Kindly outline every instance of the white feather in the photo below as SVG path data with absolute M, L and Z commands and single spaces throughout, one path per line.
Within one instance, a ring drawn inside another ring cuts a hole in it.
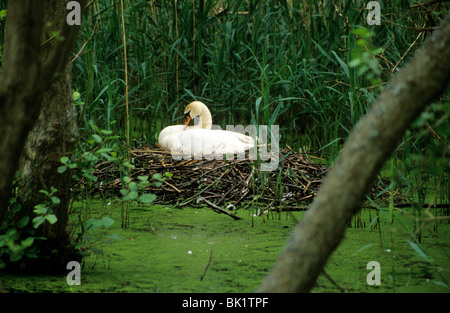
M 200 116 L 200 121 L 197 126 L 189 127 L 182 125 L 169 126 L 163 129 L 159 136 L 159 144 L 168 149 L 173 153 L 177 153 L 195 155 L 241 154 L 253 147 L 254 147 L 254 141 L 252 137 L 241 134 L 237 132 L 227 131 L 223 130 L 211 129 L 212 124 L 211 115 L 207 107 L 202 103 L 197 101 L 190 104 L 186 107 L 185 114 L 191 113 L 192 117 Z

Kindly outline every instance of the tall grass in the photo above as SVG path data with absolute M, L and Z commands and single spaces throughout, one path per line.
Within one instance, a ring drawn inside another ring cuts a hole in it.
M 73 65 L 73 86 L 82 96 L 77 108 L 82 139 L 92 134 L 91 120 L 101 129 L 110 131 L 121 137 L 114 144 L 122 150 L 127 140 L 136 144 L 156 142 L 159 131 L 165 126 L 181 122 L 183 106 L 194 99 L 203 100 L 212 110 L 214 122 L 224 128 L 228 124 L 280 125 L 280 146 L 305 147 L 310 154 L 315 153 L 332 163 L 353 126 L 369 108 L 388 80 L 410 59 L 450 7 L 448 2 L 418 4 L 397 0 L 381 1 L 381 25 L 368 26 L 366 22 L 366 1 L 316 1 L 210 0 L 186 1 L 164 0 L 155 1 L 123 0 L 124 10 L 122 15 L 120 1 L 98 0 L 90 3 L 83 21 Z M 448 111 L 449 91 L 429 108 L 421 123 L 411 129 L 393 156 L 396 174 L 388 168 L 383 172 L 400 179 L 395 185 L 414 192 L 414 201 L 427 203 L 431 197 L 437 202 L 448 202 Z M 366 65 L 376 60 L 376 67 L 365 71 L 349 65 L 369 51 L 377 51 L 365 59 Z M 4 30 L 0 31 L 0 43 L 4 43 Z M 368 75 L 376 70 L 377 81 Z M 0 0 L 1 9 L 6 8 L 6 1 Z M 127 71 L 124 66 L 125 50 L 127 54 Z M 3 30 L 6 23 L 2 18 L 0 26 Z M 365 27 L 370 35 L 363 37 Z M 434 130 L 440 139 L 431 135 Z M 125 25 L 123 34 L 122 17 Z M 126 50 L 123 39 L 125 34 Z
M 214 123 L 225 129 L 226 124 L 280 125 L 280 147 L 305 148 L 310 155 L 315 154 L 332 164 L 352 128 L 367 111 L 387 82 L 415 53 L 450 8 L 449 2 L 406 1 L 396 0 L 381 1 L 381 26 L 370 26 L 365 22 L 367 1 L 257 0 L 193 0 L 189 1 L 165 0 L 152 1 L 136 0 L 97 0 L 90 3 L 84 19 L 73 63 L 73 87 L 82 95 L 77 105 L 82 142 L 77 163 L 85 162 L 83 175 L 89 182 L 82 188 L 89 207 L 90 185 L 96 182 L 89 170 L 100 157 L 111 160 L 103 148 L 119 153 L 122 160 L 128 159 L 130 143 L 136 140 L 136 145 L 156 142 L 160 130 L 167 125 L 181 123 L 184 105 L 195 99 L 202 100 L 211 108 Z M 448 90 L 438 101 L 431 105 L 405 136 L 382 172 L 382 176 L 391 179 L 391 184 L 380 193 L 390 192 L 389 215 L 391 231 L 394 229 L 394 195 L 399 187 L 412 204 L 415 223 L 408 231 L 411 235 L 411 247 L 423 255 L 421 245 L 422 216 L 448 216 L 450 210 L 436 206 L 450 202 L 449 167 L 450 103 Z M 254 202 L 261 201 L 264 184 L 276 184 L 280 200 L 284 191 L 279 172 L 276 182 L 270 182 L 265 172 L 256 173 L 260 183 L 254 191 Z M 0 47 L 4 46 L 4 33 L 6 0 L 0 0 Z M 376 218 L 369 217 L 368 225 L 378 227 L 382 246 L 380 216 L 387 213 L 377 206 Z M 91 137 L 100 134 L 106 136 L 94 150 Z M 128 224 L 128 208 L 122 221 L 124 227 Z M 361 215 L 355 217 L 355 227 L 361 226 Z M 109 195 L 101 194 L 106 204 Z M 439 224 L 435 221 L 434 229 L 437 233 Z
M 307 146 L 315 151 L 334 141 L 321 152 L 335 155 L 354 124 L 367 110 L 379 89 L 357 75 L 355 70 L 346 68 L 357 39 L 350 31 L 361 26 L 365 26 L 365 1 L 236 1 L 125 1 L 125 19 L 127 34 L 132 138 L 154 142 L 160 129 L 166 125 L 180 122 L 182 110 L 187 103 L 195 98 L 205 101 L 212 109 L 214 122 L 223 127 L 227 124 L 250 123 L 253 115 L 258 123 L 268 123 L 275 112 L 276 123 L 281 126 L 282 143 L 295 147 Z M 114 0 L 95 1 L 89 8 L 79 46 L 86 44 L 80 56 L 74 63 L 74 84 L 81 93 L 87 106 L 80 116 L 80 121 L 86 123 L 92 118 L 106 124 L 116 121 L 120 127 L 124 122 L 124 101 L 123 94 L 124 74 L 120 19 L 120 9 Z M 405 1 L 384 1 L 382 25 L 369 27 L 373 32 L 372 45 L 384 48 L 379 56 L 383 82 L 392 76 L 393 66 L 399 61 L 418 33 L 414 30 L 431 26 L 423 16 L 420 8 L 411 9 Z M 426 36 L 425 32 L 400 65 L 407 61 Z M 431 19 L 436 22 L 443 9 L 437 5 Z
M 123 0 L 127 58 L 129 121 L 127 117 L 124 92 L 125 84 L 124 57 L 120 5 L 116 0 L 93 1 L 87 11 L 78 45 L 80 50 L 73 67 L 74 88 L 81 93 L 84 104 L 79 106 L 79 123 L 82 131 L 89 132 L 91 119 L 99 128 L 110 130 L 128 140 L 136 139 L 138 144 L 156 142 L 159 131 L 167 125 L 181 123 L 183 106 L 195 99 L 203 100 L 212 110 L 214 122 L 224 128 L 228 124 L 280 124 L 280 147 L 288 145 L 296 149 L 302 147 L 332 162 L 339 152 L 345 139 L 357 121 L 365 114 L 384 85 L 413 55 L 447 11 L 450 5 L 441 2 L 425 7 L 398 0 L 382 1 L 381 6 L 381 26 L 368 26 L 365 19 L 367 14 L 366 1 L 260 1 L 256 0 L 202 1 L 137 1 Z M 396 185 L 415 189 L 416 198 L 423 182 L 435 181 L 436 190 L 448 190 L 448 112 L 449 92 L 428 110 L 427 124 L 441 136 L 438 142 L 423 125 L 413 128 L 394 154 L 396 168 L 406 179 Z M 433 156 L 416 159 L 430 145 L 435 147 Z M 430 162 L 434 164 L 433 176 L 426 173 L 416 175 L 412 168 L 426 172 Z M 368 69 L 349 66 L 359 58 Z M 441 191 L 436 197 L 443 201 L 449 200 Z M 130 135 L 126 135 L 126 121 L 130 122 Z M 116 142 L 121 147 L 125 142 Z

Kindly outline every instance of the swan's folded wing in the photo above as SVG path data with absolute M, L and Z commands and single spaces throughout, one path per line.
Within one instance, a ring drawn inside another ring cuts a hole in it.
M 220 130 L 196 129 L 192 128 L 186 129 L 182 124 L 165 128 L 159 135 L 159 144 L 167 148 L 173 152 L 194 155 L 203 155 L 236 154 L 240 154 L 254 147 L 254 141 L 252 137 L 235 132 Z

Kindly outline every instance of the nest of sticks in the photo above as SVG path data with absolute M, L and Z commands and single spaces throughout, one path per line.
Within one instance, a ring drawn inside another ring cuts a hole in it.
M 173 158 L 170 152 L 158 145 L 153 145 L 147 147 L 131 150 L 131 156 L 134 160 L 135 168 L 131 170 L 130 177 L 133 181 L 138 181 L 138 176 L 148 176 L 150 181 L 154 174 L 160 174 L 164 179 L 162 183 L 146 186 L 144 191 L 158 195 L 155 202 L 159 203 L 174 204 L 180 206 L 189 205 L 196 205 L 200 199 L 213 208 L 219 210 L 223 207 L 243 208 L 250 203 L 269 209 L 282 210 L 305 210 L 314 197 L 327 171 L 327 167 L 320 164 L 321 159 L 310 156 L 302 150 L 294 151 L 289 147 L 282 149 L 279 153 L 279 165 L 276 170 L 263 172 L 259 170 L 259 164 L 256 160 L 242 159 L 196 159 L 192 158 L 178 160 Z M 98 182 L 93 191 L 103 193 L 107 192 L 119 194 L 122 187 L 118 167 L 112 163 L 102 163 L 97 165 L 93 174 L 99 178 Z M 383 187 L 372 187 L 371 194 L 375 196 Z

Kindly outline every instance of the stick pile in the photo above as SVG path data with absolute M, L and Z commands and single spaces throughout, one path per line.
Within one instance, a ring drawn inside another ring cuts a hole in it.
M 218 206 L 233 206 L 237 208 L 249 203 L 264 204 L 264 207 L 279 210 L 303 210 L 312 201 L 327 171 L 326 167 L 315 162 L 305 153 L 301 151 L 297 152 L 288 147 L 280 151 L 278 170 L 263 172 L 259 171 L 259 166 L 256 161 L 246 159 L 220 160 L 194 159 L 174 160 L 170 152 L 157 145 L 135 149 L 130 152 L 135 166 L 130 176 L 133 181 L 138 181 L 137 176 L 149 176 L 150 182 L 153 175 L 158 173 L 165 178 L 161 186 L 149 186 L 144 189 L 148 192 L 156 194 L 157 198 L 155 202 L 181 205 L 194 204 L 200 199 Z M 99 178 L 99 183 L 94 191 L 109 192 L 120 195 L 121 184 L 119 171 L 116 165 L 108 163 L 102 163 L 97 166 L 93 174 Z M 377 191 L 372 188 L 372 195 L 379 191 L 380 186 Z M 165 173 L 170 173 L 171 178 L 166 178 Z
M 161 187 L 149 186 L 145 190 L 157 195 L 157 202 L 185 205 L 201 197 L 218 205 L 231 204 L 235 206 L 253 200 L 261 202 L 286 206 L 304 204 L 311 202 L 327 170 L 324 166 L 314 163 L 304 152 L 294 152 L 290 147 L 280 151 L 278 170 L 267 172 L 260 172 L 257 161 L 245 159 L 222 160 L 193 159 L 185 160 L 174 160 L 170 152 L 157 145 L 131 150 L 131 156 L 134 160 L 135 169 L 131 170 L 131 179 L 136 181 L 138 176 L 150 176 L 150 181 L 153 174 L 160 173 L 164 178 L 166 172 L 172 174 L 171 178 L 166 178 Z M 117 167 L 113 164 L 103 163 L 97 166 L 93 174 L 99 178 L 98 190 L 93 190 L 103 192 L 107 191 L 117 193 L 122 188 Z

